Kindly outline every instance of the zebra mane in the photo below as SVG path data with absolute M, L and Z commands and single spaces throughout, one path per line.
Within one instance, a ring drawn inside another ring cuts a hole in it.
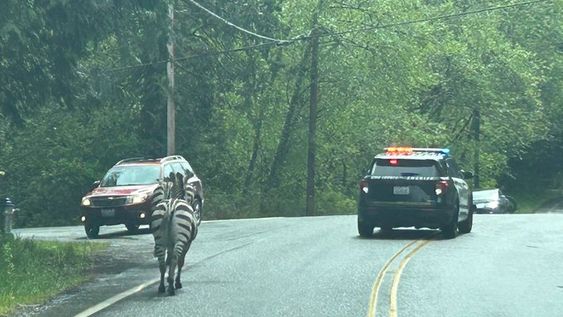
M 169 176 L 160 181 L 159 184 L 163 191 L 165 200 L 175 200 L 186 196 L 185 182 L 184 178 L 180 172 L 176 173 L 170 172 Z

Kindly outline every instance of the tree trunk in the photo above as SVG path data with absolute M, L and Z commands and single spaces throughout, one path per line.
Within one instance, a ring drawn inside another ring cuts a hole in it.
M 301 102 L 302 88 L 307 69 L 305 66 L 310 54 L 309 49 L 305 49 L 302 59 L 298 66 L 298 70 L 296 76 L 295 86 L 293 94 L 290 100 L 288 111 L 286 115 L 284 123 L 273 161 L 271 166 L 268 180 L 266 182 L 265 193 L 279 186 L 279 177 L 280 171 L 286 159 L 289 148 L 289 141 L 297 113 L 299 113 Z

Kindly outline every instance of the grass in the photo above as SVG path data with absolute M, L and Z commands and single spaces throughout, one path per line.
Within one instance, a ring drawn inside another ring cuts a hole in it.
M 550 201 L 559 197 L 563 197 L 563 190 L 552 190 L 532 191 L 528 191 L 514 192 L 513 196 L 517 202 L 518 206 L 517 213 L 531 213 L 535 212 L 538 208 L 542 206 L 546 203 Z
M 89 278 L 87 271 L 91 268 L 92 256 L 95 252 L 106 247 L 105 244 L 88 242 L 80 243 L 68 243 L 48 241 L 40 241 L 14 238 L 10 235 L 4 235 L 0 234 L 0 282 L 0 316 L 8 314 L 20 305 L 41 304 L 58 293 L 78 285 Z

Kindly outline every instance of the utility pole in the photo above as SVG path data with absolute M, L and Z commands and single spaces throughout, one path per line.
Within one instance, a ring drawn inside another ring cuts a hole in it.
M 474 142 L 474 183 L 473 185 L 476 189 L 480 187 L 480 180 L 479 176 L 480 172 L 480 106 L 476 106 L 478 107 L 473 110 L 473 119 L 472 126 Z
M 311 34 L 311 75 L 310 98 L 309 118 L 308 149 L 307 169 L 306 204 L 306 216 L 310 216 L 314 215 L 316 210 L 315 201 L 315 172 L 316 150 L 316 126 L 318 99 L 318 56 L 319 44 L 318 17 L 322 4 L 322 0 L 320 0 L 319 5 L 313 16 L 313 26 Z
M 167 155 L 171 155 L 175 154 L 175 116 L 176 110 L 174 97 L 175 83 L 174 77 L 175 49 L 174 26 L 174 9 L 173 0 L 169 1 L 168 8 L 169 26 L 167 47 L 168 51 L 167 74 L 168 81 L 167 102 Z

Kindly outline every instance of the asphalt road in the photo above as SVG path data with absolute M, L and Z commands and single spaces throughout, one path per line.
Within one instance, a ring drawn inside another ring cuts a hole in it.
M 563 316 L 563 213 L 520 215 L 475 215 L 474 232 L 445 241 L 437 231 L 402 229 L 385 234 L 377 232 L 372 239 L 362 239 L 357 236 L 355 216 L 340 216 L 297 218 L 276 218 L 204 222 L 187 258 L 188 266 L 183 272 L 184 287 L 173 297 L 157 295 L 157 284 L 148 284 L 159 277 L 157 261 L 152 258 L 152 236 L 145 233 L 130 236 L 119 226 L 102 228 L 102 238 L 96 241 L 111 243 L 109 250 L 98 257 L 94 278 L 91 282 L 58 297 L 46 305 L 24 309 L 18 315 L 57 316 L 73 316 L 98 305 L 96 316 Z M 86 241 L 81 227 L 17 230 L 19 236 L 52 239 Z

